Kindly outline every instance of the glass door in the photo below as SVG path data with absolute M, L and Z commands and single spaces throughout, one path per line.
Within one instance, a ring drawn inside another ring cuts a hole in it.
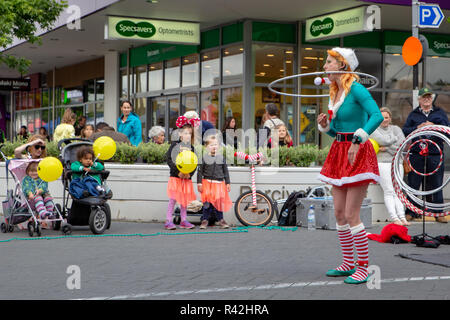
M 169 137 L 171 137 L 172 132 L 176 126 L 176 121 L 178 117 L 179 117 L 181 112 L 180 109 L 180 100 L 178 95 L 174 96 L 168 96 L 167 99 L 167 108 L 169 112 L 169 124 L 168 122 L 169 128 Z

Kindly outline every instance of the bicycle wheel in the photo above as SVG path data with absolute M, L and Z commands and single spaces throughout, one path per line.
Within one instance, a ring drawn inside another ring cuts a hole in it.
M 257 205 L 254 209 L 252 197 L 252 192 L 250 191 L 241 194 L 235 203 L 235 214 L 237 218 L 243 225 L 248 226 L 254 226 L 267 225 L 272 219 L 274 212 L 273 204 L 269 197 L 264 193 L 258 190 L 256 192 L 256 201 Z

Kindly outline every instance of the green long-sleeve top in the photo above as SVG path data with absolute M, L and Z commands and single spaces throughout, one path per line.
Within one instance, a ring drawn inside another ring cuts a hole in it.
M 378 106 L 366 88 L 362 85 L 354 81 L 349 92 L 346 96 L 341 98 L 341 101 L 335 104 L 334 109 L 341 102 L 342 104 L 339 106 L 334 118 L 330 122 L 328 131 L 324 130 L 330 136 L 335 137 L 338 132 L 346 133 L 355 132 L 355 134 L 362 138 L 362 143 L 367 140 L 369 135 L 375 131 L 384 119 L 380 111 Z M 362 131 L 357 129 L 361 129 L 364 131 L 362 136 L 358 133 Z
M 41 190 L 41 195 L 47 194 L 49 193 L 48 188 L 48 183 L 39 178 L 39 176 L 36 180 L 29 176 L 25 176 L 22 181 L 22 192 L 28 197 L 29 193 L 35 194 L 37 190 Z
M 81 178 L 84 174 L 84 170 L 83 172 L 84 167 L 81 162 L 77 161 L 76 161 L 71 164 L 71 169 L 73 173 L 72 176 L 74 178 Z M 104 167 L 100 162 L 94 162 L 93 166 L 90 166 L 91 170 L 101 171 L 105 168 Z M 90 176 L 93 178 L 101 185 L 101 178 L 99 174 L 91 174 Z

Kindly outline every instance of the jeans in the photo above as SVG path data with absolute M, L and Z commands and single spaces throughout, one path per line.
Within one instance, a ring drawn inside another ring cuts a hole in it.
M 219 221 L 223 219 L 223 212 L 217 210 L 211 203 L 207 202 L 206 201 L 203 205 L 203 209 L 202 213 L 201 221 L 206 220 L 210 221 L 209 220 L 214 214 L 216 218 L 218 222 Z

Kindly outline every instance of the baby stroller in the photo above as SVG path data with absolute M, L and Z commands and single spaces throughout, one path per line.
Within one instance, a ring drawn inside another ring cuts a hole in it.
M 31 162 L 39 162 L 41 159 L 8 159 L 1 150 L 2 145 L 0 145 L 0 153 L 5 161 L 7 186 L 7 196 L 6 200 L 2 202 L 3 209 L 4 221 L 0 224 L 0 228 L 3 233 L 14 231 L 14 227 L 19 225 L 29 220 L 27 227 L 30 238 L 35 234 L 41 237 L 42 221 L 51 223 L 53 230 L 60 230 L 67 235 L 71 233 L 72 229 L 70 225 L 64 222 L 64 218 L 61 212 L 61 207 L 58 203 L 54 207 L 53 215 L 51 219 L 41 220 L 34 209 L 34 205 L 29 202 L 27 196 L 23 193 L 21 183 L 26 174 L 26 169 Z M 13 185 L 12 189 L 9 188 L 9 174 L 13 179 Z
M 63 193 L 63 212 L 67 217 L 67 221 L 74 226 L 85 226 L 89 225 L 91 231 L 95 234 L 103 234 L 105 230 L 110 228 L 111 222 L 111 211 L 109 206 L 106 201 L 112 198 L 112 192 L 110 191 L 98 196 L 91 196 L 79 199 L 70 194 L 69 189 L 69 185 L 72 179 L 71 163 L 77 161 L 77 152 L 80 147 L 87 146 L 93 146 L 93 142 L 89 140 L 80 138 L 70 138 L 68 139 L 63 139 L 58 142 L 58 148 L 60 151 L 60 159 L 63 165 L 63 178 L 62 180 L 64 188 Z M 108 189 L 105 182 L 108 177 L 110 172 L 105 170 L 99 171 L 93 170 L 86 174 L 92 174 L 100 175 L 103 189 Z M 70 197 L 73 200 L 69 209 L 69 201 Z

